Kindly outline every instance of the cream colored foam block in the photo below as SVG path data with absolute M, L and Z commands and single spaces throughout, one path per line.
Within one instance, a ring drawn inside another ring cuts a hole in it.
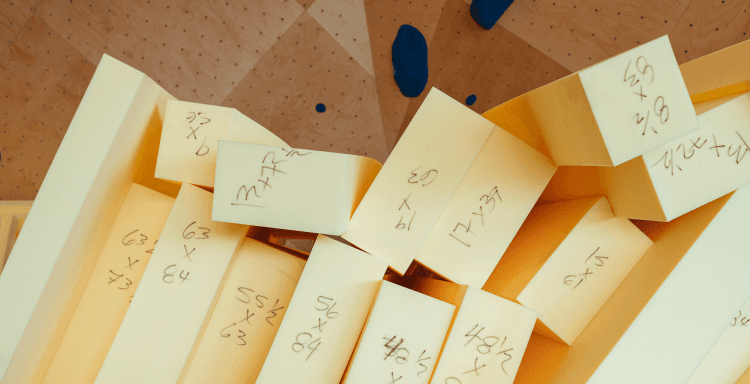
M 128 383 L 177 383 L 184 373 L 205 328 L 225 278 L 228 265 L 248 230 L 247 226 L 210 221 L 212 193 L 186 183 L 182 187 L 139 286 L 96 380 L 99 384 Z
M 589 380 L 589 384 L 650 383 L 668 384 L 686 383 L 726 329 L 728 321 L 737 315 L 737 310 L 747 301 L 750 290 L 750 259 L 746 255 L 746 250 L 750 245 L 750 238 L 747 234 L 746 220 L 750 212 L 750 188 L 743 188 L 734 193 L 726 204 L 695 242 L 619 340 Z
M 416 255 L 416 260 L 438 274 L 453 282 L 481 287 L 486 281 L 554 173 L 556 168 L 548 159 L 504 130 L 495 128 L 486 142 Z
M 722 384 L 735 384 L 750 367 L 750 302 L 747 302 L 732 318 L 724 332 L 693 374 L 687 384 L 701 384 L 705 383 Z
M 199 384 L 213 382 L 227 384 L 246 384 L 255 382 L 285 314 L 306 261 L 252 239 L 245 239 L 231 268 L 228 277 L 213 313 L 183 382 Z
M 669 221 L 750 182 L 750 146 L 750 93 L 734 98 L 699 115 L 701 129 L 653 150 L 618 167 L 601 170 L 604 184 L 616 214 L 630 218 L 663 221 Z M 695 188 L 696 183 L 700 184 L 701 188 Z
M 365 190 L 380 167 L 378 161 L 358 156 L 317 151 L 224 141 L 220 141 L 216 170 L 215 195 L 213 210 L 213 220 L 339 236 L 346 230 L 356 199 L 360 199 L 358 191 L 363 183 Z M 368 167 L 373 167 L 375 172 L 364 172 L 371 175 L 363 180 L 361 167 L 366 171 Z
M 349 228 L 342 237 L 371 254 L 388 262 L 389 266 L 400 273 L 404 273 L 412 261 L 493 130 L 493 124 L 438 90 L 432 89 L 370 188 L 350 221 Z
M 269 353 L 257 380 L 256 384 L 299 383 L 318 384 L 339 383 L 378 291 L 378 287 L 387 267 L 384 262 L 356 249 L 321 235 L 317 239 Z
M 492 294 L 470 286 L 462 286 L 459 293 L 460 301 L 447 338 L 444 345 L 431 382 L 441 384 L 509 384 L 513 382 L 525 351 L 537 317 L 537 312 Z
M 144 74 L 104 54 L 50 167 L 0 278 L 0 373 L 3 383 L 27 383 L 41 381 L 80 299 L 121 206 L 128 188 L 135 178 L 143 176 L 142 149 L 146 138 L 159 133 L 166 100 L 173 98 Z
M 490 122 L 438 90 L 432 89 L 352 217 L 347 231 L 341 237 L 366 251 L 388 262 L 391 268 L 403 274 L 423 247 L 421 259 L 440 273 L 473 283 L 482 279 L 482 267 L 496 262 L 503 250 L 494 249 L 489 255 L 477 256 L 476 271 L 457 257 L 466 251 L 466 242 L 474 241 L 474 248 L 485 250 L 492 247 L 500 247 L 514 234 L 510 233 L 489 241 L 500 228 L 511 230 L 528 210 L 527 201 L 536 200 L 554 170 L 549 161 L 519 141 L 506 134 Z M 468 219 L 473 219 L 473 230 L 485 232 L 486 240 L 482 241 L 467 231 Z M 473 215 L 481 210 L 494 217 L 487 217 L 487 228 L 481 228 L 480 217 Z M 437 255 L 428 255 L 432 249 L 442 248 L 445 243 L 451 245 Z M 536 174 L 520 172 L 518 167 L 535 169 Z M 504 226 L 497 221 L 502 215 L 507 221 Z M 510 190 L 510 184 L 519 184 L 519 190 Z M 522 163 L 508 166 L 514 160 Z M 494 145 L 504 145 L 501 151 Z M 500 199 L 511 199 L 501 204 Z
M 493 272 L 484 289 L 507 299 L 516 300 L 523 305 L 537 311 L 540 324 L 535 332 L 571 345 L 651 245 L 652 241 L 627 219 L 614 216 L 606 199 L 601 197 L 540 206 L 534 209 L 514 241 Z
M 76 384 L 93 383 L 101 367 L 126 313 L 173 205 L 175 199 L 134 183 L 129 190 L 82 297 L 78 304 L 74 315 L 57 350 L 45 377 L 44 383 L 61 384 L 65 383 Z
M 226 140 L 271 145 L 286 146 L 285 142 L 257 123 L 245 116 L 235 109 L 210 105 L 178 101 L 168 101 L 160 143 L 159 151 L 155 174 L 156 177 L 180 182 L 185 182 L 208 187 L 214 187 L 214 176 L 219 140 Z
M 666 35 L 520 96 L 485 113 L 487 118 L 499 125 L 509 124 L 508 130 L 521 133 L 537 149 L 544 145 L 558 166 L 579 165 L 616 166 L 699 128 L 690 98 L 668 39 Z
M 428 384 L 455 310 L 455 306 L 386 281 L 382 281 L 379 292 L 368 319 L 342 383 L 359 383 L 370 382 L 383 383 Z
M 612 165 L 617 165 L 633 158 L 655 147 L 699 128 L 696 116 L 667 35 L 659 38 L 579 72 L 581 83 L 607 149 Z

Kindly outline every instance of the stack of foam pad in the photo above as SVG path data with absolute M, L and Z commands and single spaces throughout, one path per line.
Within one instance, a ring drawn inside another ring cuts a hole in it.
M 236 109 L 178 101 L 141 72 L 104 55 L 30 211 L 0 205 L 0 257 L 13 247 L 0 277 L 0 383 L 414 383 L 736 383 L 750 365 L 746 326 L 750 323 L 750 259 L 745 254 L 750 242 L 745 221 L 750 213 L 750 162 L 750 97 L 745 80 L 750 74 L 743 64 L 750 55 L 750 44 L 743 43 L 678 67 L 667 37 L 662 37 L 495 107 L 481 116 L 433 87 L 384 165 L 367 157 L 294 148 Z

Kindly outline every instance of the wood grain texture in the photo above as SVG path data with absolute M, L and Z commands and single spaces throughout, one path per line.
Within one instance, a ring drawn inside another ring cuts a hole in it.
M 704 0 L 692 0 L 674 29 L 669 35 L 678 63 L 682 64 L 746 40 L 750 37 L 750 1 Z
M 94 1 L 81 1 L 65 2 L 53 0 L 41 0 L 34 7 L 37 14 L 92 62 L 97 63 L 104 52 L 140 70 L 153 79 L 166 90 L 181 100 L 215 104 L 221 102 L 291 25 L 304 10 L 293 0 L 241 0 L 206 2 L 195 1 L 187 3 L 176 0 Z
M 81 99 L 95 70 L 95 66 L 40 19 L 32 16 L 12 41 L 9 47 L 0 54 L 0 117 L 0 200 L 25 200 L 34 199 Z
M 389 150 L 395 145 L 400 127 L 411 99 L 402 95 L 394 80 L 391 49 L 394 40 L 401 25 L 408 24 L 418 29 L 424 36 L 429 47 L 443 9 L 444 0 L 365 0 L 366 13 L 379 99 L 383 120 L 385 135 Z M 426 88 L 423 94 L 428 92 L 430 88 Z
M 669 33 L 674 28 L 691 0 L 652 1 L 644 0 L 639 1 L 617 0 L 602 1 L 598 0 L 516 0 L 497 23 L 533 46 L 572 72 L 577 71 L 644 43 Z
M 364 0 L 318 0 L 307 10 L 310 14 L 371 76 L 375 77 L 365 11 Z
M 429 49 L 430 77 L 426 88 L 435 87 L 462 103 L 472 94 L 476 96 L 476 102 L 468 107 L 477 112 L 481 113 L 524 93 L 570 74 L 566 69 L 502 27 L 496 26 L 488 31 L 482 29 L 474 22 L 469 13 L 469 5 L 461 0 L 446 0 L 444 11 Z M 411 100 L 404 120 L 399 133 L 403 133 L 426 96 L 425 92 L 418 97 Z
M 12 42 L 13 38 L 19 33 L 32 14 L 32 10 L 25 4 L 17 0 L 0 0 L 0 53 L 4 51 Z
M 273 132 L 294 147 L 367 156 L 383 162 L 388 153 L 384 137 L 378 108 L 377 95 L 374 79 L 306 12 L 242 81 L 221 105 L 235 108 Z M 321 102 L 327 107 L 324 113 L 316 113 L 315 106 Z

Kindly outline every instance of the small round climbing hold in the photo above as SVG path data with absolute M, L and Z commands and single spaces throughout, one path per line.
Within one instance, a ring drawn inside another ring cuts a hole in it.
M 474 104 L 475 103 L 477 98 L 476 95 L 472 94 L 466 98 L 466 104 L 470 106 Z
M 322 103 L 318 103 L 315 108 L 317 112 L 322 113 L 326 111 L 326 108 L 324 104 Z
M 513 0 L 473 0 L 470 6 L 470 13 L 472 17 L 480 27 L 486 30 L 491 29 L 511 4 L 512 4 Z
M 428 49 L 426 41 L 423 35 L 418 29 L 410 25 L 405 24 L 400 27 L 392 45 L 392 61 L 394 72 L 394 79 L 403 95 L 411 98 L 419 96 L 426 86 L 428 77 Z

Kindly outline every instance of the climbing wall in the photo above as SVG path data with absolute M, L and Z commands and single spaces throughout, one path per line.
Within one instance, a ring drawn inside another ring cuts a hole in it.
M 33 200 L 101 56 L 106 53 L 143 71 L 179 99 L 235 107 L 297 147 L 365 155 L 384 161 L 419 106 L 426 92 L 415 98 L 404 97 L 394 81 L 391 47 L 400 26 L 407 23 L 422 32 L 429 49 L 429 74 L 427 87 L 436 86 L 479 113 L 525 92 L 667 33 L 680 63 L 748 39 L 750 1 L 694 0 L 655 1 L 647 0 L 516 0 L 490 31 L 479 29 L 468 14 L 469 0 L 223 0 L 186 2 L 174 0 L 0 0 L 0 183 L 0 199 Z M 315 110 L 319 104 L 325 105 L 325 113 Z

